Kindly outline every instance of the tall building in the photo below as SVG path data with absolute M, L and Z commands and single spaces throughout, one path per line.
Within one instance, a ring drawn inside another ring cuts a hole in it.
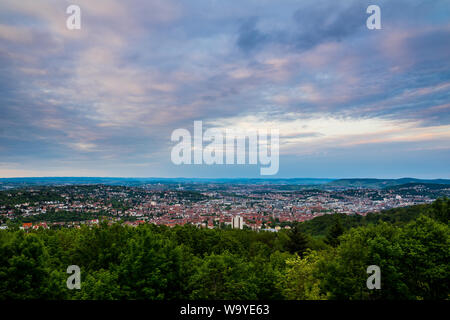
M 243 229 L 243 224 L 244 226 L 243 219 L 241 216 L 234 216 L 232 219 L 232 228 L 241 229 Z

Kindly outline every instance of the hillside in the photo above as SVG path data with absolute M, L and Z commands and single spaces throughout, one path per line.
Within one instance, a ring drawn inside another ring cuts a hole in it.
M 392 187 L 401 185 L 414 183 L 431 184 L 439 184 L 450 185 L 450 179 L 435 179 L 431 180 L 411 178 L 387 179 L 357 178 L 359 179 L 340 179 L 332 181 L 323 186 L 327 187 L 338 188 L 340 187 L 345 188 L 374 188 L 378 189 Z
M 338 219 L 344 230 L 348 230 L 355 227 L 374 225 L 384 221 L 396 226 L 402 226 L 416 219 L 422 214 L 431 217 L 437 218 L 443 222 L 448 222 L 450 215 L 450 199 L 445 199 L 443 200 L 439 199 L 430 205 L 417 205 L 408 207 L 396 208 L 383 211 L 379 213 L 370 213 L 365 216 L 357 215 L 347 215 L 341 214 L 325 215 L 303 222 L 299 223 L 299 229 L 309 235 L 315 237 L 320 237 L 325 236 Z

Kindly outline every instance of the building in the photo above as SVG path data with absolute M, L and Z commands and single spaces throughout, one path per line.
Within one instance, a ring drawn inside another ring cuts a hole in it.
M 22 227 L 19 228 L 23 230 L 27 230 L 31 228 L 32 228 L 33 224 L 32 226 L 32 223 L 23 223 Z
M 232 228 L 237 229 L 243 229 L 243 224 L 244 226 L 243 219 L 241 216 L 234 216 L 232 219 Z
M 46 222 L 42 222 L 37 224 L 36 224 L 31 227 L 33 228 L 31 229 L 36 230 L 40 228 L 47 229 L 49 229 L 49 228 Z

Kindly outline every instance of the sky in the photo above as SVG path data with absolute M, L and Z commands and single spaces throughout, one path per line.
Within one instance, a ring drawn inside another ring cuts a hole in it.
M 260 165 L 176 165 L 171 162 L 172 132 L 181 127 L 193 133 L 194 121 L 203 121 L 203 128 L 280 129 L 279 171 L 274 177 L 356 178 L 361 177 L 390 178 L 408 177 L 427 178 L 450 178 L 450 1 L 446 0 L 347 0 L 337 1 L 309 0 L 188 0 L 70 0 L 0 0 L 0 177 L 66 176 L 163 177 L 260 177 Z M 381 30 L 370 30 L 366 27 L 367 7 L 373 3 L 381 8 Z M 71 3 L 81 7 L 81 30 L 68 30 L 66 9 Z

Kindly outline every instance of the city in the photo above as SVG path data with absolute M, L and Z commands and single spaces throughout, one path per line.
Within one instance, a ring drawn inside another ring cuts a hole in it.
M 291 223 L 306 221 L 322 215 L 338 213 L 349 215 L 364 215 L 389 209 L 431 203 L 438 197 L 450 197 L 450 184 L 410 183 L 384 188 L 340 187 L 334 184 L 307 185 L 247 183 L 161 183 L 157 182 L 136 186 L 115 186 L 102 184 L 51 186 L 34 186 L 21 189 L 9 189 L 1 191 L 0 218 L 3 223 L 1 228 L 7 228 L 6 221 L 23 221 L 22 228 L 79 227 L 84 224 L 94 225 L 105 219 L 111 223 L 121 221 L 126 225 L 135 226 L 146 223 L 170 226 L 190 224 L 203 228 L 246 227 L 254 230 L 277 231 L 283 228 L 291 228 Z M 242 217 L 241 223 L 232 224 L 233 217 Z
M 400 0 L 278 0 L 266 1 L 246 0 L 95 0 L 60 1 L 50 0 L 0 0 L 0 307 L 13 311 L 37 310 L 61 316 L 79 311 L 81 317 L 95 314 L 81 306 L 92 306 L 103 320 L 109 309 L 115 316 L 138 309 L 152 318 L 159 313 L 168 319 L 247 317 L 253 315 L 258 319 L 291 319 L 311 313 L 320 318 L 323 310 L 335 316 L 340 305 L 347 320 L 350 314 L 386 316 L 381 300 L 398 309 L 398 318 L 432 300 L 427 317 L 438 303 L 450 301 L 450 40 L 450 1 Z M 309 300 L 330 300 L 311 304 Z M 91 303 L 112 300 L 116 303 Z

